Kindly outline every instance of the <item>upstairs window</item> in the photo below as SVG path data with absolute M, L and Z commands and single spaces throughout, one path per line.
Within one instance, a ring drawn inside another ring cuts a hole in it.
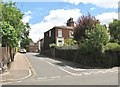
M 69 37 L 72 38 L 73 38 L 73 31 L 71 29 L 69 32 Z
M 51 29 L 49 32 L 49 37 L 51 37 Z
M 58 37 L 62 37 L 62 30 L 60 29 L 58 29 Z

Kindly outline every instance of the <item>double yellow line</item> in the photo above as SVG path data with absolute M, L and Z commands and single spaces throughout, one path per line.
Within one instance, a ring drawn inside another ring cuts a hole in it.
M 24 56 L 29 66 L 30 70 L 31 70 L 33 75 L 37 75 L 37 73 L 34 68 L 33 68 L 31 64 L 25 55 Z

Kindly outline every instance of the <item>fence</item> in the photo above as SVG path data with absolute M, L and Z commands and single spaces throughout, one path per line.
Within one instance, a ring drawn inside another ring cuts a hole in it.
M 11 63 L 14 59 L 15 49 L 14 48 L 4 47 L 0 47 L 0 68 L 2 71 L 8 69 L 9 68 Z
M 113 53 L 106 52 L 102 54 L 103 53 L 96 52 L 92 54 L 82 54 L 82 50 L 78 49 L 80 48 L 74 47 L 69 47 L 65 48 L 67 47 L 63 47 L 61 48 L 52 48 L 48 50 L 43 51 L 42 54 L 43 54 L 49 57 L 54 58 L 59 58 L 68 60 L 76 62 L 82 65 L 94 67 L 102 67 L 106 68 L 115 66 L 119 66 L 120 64 L 119 60 L 118 62 L 120 56 L 120 52 L 111 52 Z

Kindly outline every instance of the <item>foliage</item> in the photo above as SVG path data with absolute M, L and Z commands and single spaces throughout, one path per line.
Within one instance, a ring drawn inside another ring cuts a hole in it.
M 105 50 L 118 51 L 120 51 L 120 45 L 117 43 L 109 43 L 105 46 Z
M 12 40 L 12 37 L 8 37 L 14 42 L 12 42 L 10 43 L 8 39 L 8 41 L 5 39 L 2 40 L 2 43 L 7 44 L 8 43 L 12 44 L 12 47 L 14 45 L 12 43 L 13 43 L 17 44 L 15 45 L 14 46 L 17 46 L 19 40 L 20 42 L 21 38 L 24 39 L 28 38 L 29 34 L 29 31 L 30 27 L 28 23 L 24 24 L 21 20 L 22 20 L 24 14 L 22 14 L 20 10 L 16 7 L 15 3 L 10 2 L 8 3 L 2 3 L 4 2 L 0 3 L 0 7 L 2 8 L 2 12 L 0 14 L 2 17 L 1 21 L 3 22 L 7 22 L 5 23 L 8 24 L 8 25 L 13 27 L 12 31 L 15 32 L 10 34 L 14 36 L 15 36 L 14 40 Z M 3 29 L 7 31 L 7 28 L 5 28 Z M 8 33 L 9 36 L 9 31 L 5 33 Z M 4 38 L 6 38 L 5 36 Z
M 116 42 L 120 44 L 120 20 L 114 19 L 113 22 L 110 23 L 109 26 L 110 33 L 111 37 L 111 41 L 114 42 Z
M 79 46 L 87 50 L 88 51 L 92 52 L 93 51 L 97 51 L 101 52 L 104 51 L 104 45 L 106 45 L 108 43 L 109 39 L 109 35 L 107 30 L 106 27 L 99 24 L 96 24 L 95 28 L 93 28 L 93 31 L 92 29 L 90 33 L 89 30 L 88 31 L 87 29 L 85 34 L 88 38 L 85 39 L 84 43 L 79 44 L 82 46 Z
M 57 44 L 53 43 L 48 46 L 51 48 L 53 48 L 57 46 L 55 45 Z
M 74 39 L 78 41 L 84 40 L 84 39 L 88 37 L 85 35 L 85 31 L 88 30 L 89 32 L 94 28 L 97 23 L 99 23 L 99 21 L 94 17 L 89 14 L 86 16 L 84 16 L 84 15 L 79 18 L 77 22 L 76 27 L 74 31 Z
M 22 39 L 20 44 L 21 48 L 29 49 L 28 48 L 29 43 L 30 45 L 31 39 L 32 38 L 30 38 L 26 37 L 28 38 Z
M 66 39 L 65 42 L 64 46 L 75 46 L 77 42 L 76 40 L 72 39 Z
M 5 22 L 0 22 L 0 26 L 1 26 L 0 32 L 2 36 L 2 44 L 3 48 L 4 46 L 15 47 L 16 46 L 18 42 L 16 32 L 14 28 L 10 25 Z

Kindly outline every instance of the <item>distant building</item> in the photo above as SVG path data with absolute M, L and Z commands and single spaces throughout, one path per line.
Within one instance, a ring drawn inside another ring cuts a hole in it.
M 38 43 L 38 50 L 40 53 L 42 49 L 43 50 L 44 38 L 40 39 L 37 43 Z
M 68 26 L 56 26 L 49 30 L 44 33 L 44 40 L 43 49 L 46 50 L 50 48 L 49 45 L 53 43 L 57 45 L 58 46 L 62 46 L 64 44 L 65 40 L 65 39 L 72 38 L 73 38 L 72 33 L 73 35 L 74 23 L 73 18 L 71 18 L 67 21 L 66 25 Z
M 30 52 L 37 52 L 38 50 L 38 43 L 30 42 L 29 47 L 28 45 L 29 51 Z

